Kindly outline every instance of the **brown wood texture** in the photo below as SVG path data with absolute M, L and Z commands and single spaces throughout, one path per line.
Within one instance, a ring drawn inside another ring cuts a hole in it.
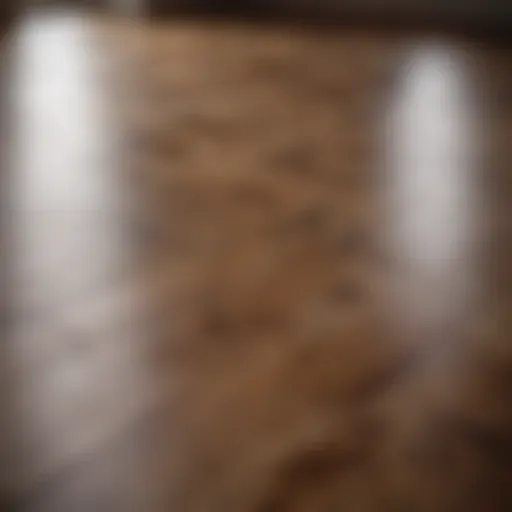
M 26 17 L 3 45 L 10 64 L 3 95 L 8 101 L 5 167 L 2 173 L 0 403 L 0 510 L 8 512 L 503 512 L 512 509 L 512 363 L 510 301 L 512 66 L 509 49 L 444 34 L 419 34 L 214 22 L 130 22 L 54 12 Z

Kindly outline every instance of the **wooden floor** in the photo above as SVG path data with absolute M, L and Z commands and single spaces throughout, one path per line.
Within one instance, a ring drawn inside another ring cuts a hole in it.
M 3 44 L 6 170 L 2 175 L 0 402 L 0 512 L 503 512 L 512 510 L 512 383 L 511 248 L 512 61 L 509 49 L 455 36 L 213 22 L 143 23 L 61 13 L 33 14 L 22 20 Z

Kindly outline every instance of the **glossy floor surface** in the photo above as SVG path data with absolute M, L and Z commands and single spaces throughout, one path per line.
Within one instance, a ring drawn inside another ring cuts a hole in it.
M 508 49 L 456 36 L 213 22 L 140 23 L 75 15 L 39 13 L 24 18 L 3 43 L 7 172 L 2 173 L 2 343 L 0 347 L 0 510 L 8 512 L 440 512 L 512 510 L 512 476 L 511 217 L 512 60 Z

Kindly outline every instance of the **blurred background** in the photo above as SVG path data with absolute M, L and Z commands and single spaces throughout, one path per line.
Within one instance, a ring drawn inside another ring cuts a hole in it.
M 497 0 L 0 0 L 0 160 L 0 512 L 507 512 L 512 510 L 512 315 L 512 201 L 512 57 L 509 36 L 512 25 L 512 2 Z
M 465 20 L 498 22 L 511 16 L 510 4 L 504 0 L 473 0 L 469 2 L 458 0 L 358 0 L 246 0 L 242 1 L 226 0 L 62 0 L 6 0 L 2 9 L 10 11 L 32 6 L 77 6 L 131 12 L 137 10 L 159 15 L 182 12 L 215 12 L 234 13 L 251 11 L 268 14 L 322 16 L 377 16 L 388 19 L 392 16 L 421 17 L 444 21 L 449 20 L 460 22 Z

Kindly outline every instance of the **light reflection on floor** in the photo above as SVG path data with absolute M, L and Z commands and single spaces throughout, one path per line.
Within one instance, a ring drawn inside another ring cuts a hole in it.
M 14 161 L 15 169 L 10 200 L 13 214 L 11 228 L 16 245 L 15 260 L 17 321 L 13 346 L 21 366 L 20 394 L 25 416 L 29 479 L 39 479 L 39 468 L 63 468 L 76 456 L 92 454 L 130 414 L 129 391 L 138 385 L 138 369 L 134 348 L 137 326 L 127 320 L 129 302 L 125 291 L 115 291 L 115 278 L 128 269 L 132 255 L 127 231 L 123 223 L 123 186 L 118 175 L 118 163 L 115 159 L 116 130 L 108 110 L 98 65 L 100 61 L 86 20 L 74 15 L 33 15 L 20 25 L 15 44 L 17 66 L 13 86 L 15 94 L 14 112 L 16 139 Z M 115 487 L 111 479 L 121 478 L 120 468 L 113 468 L 123 460 L 113 458 L 103 470 L 86 468 L 85 482 L 101 478 L 95 485 Z M 87 483 L 77 496 L 61 498 L 82 503 Z M 97 293 L 92 304 L 86 300 L 91 290 Z
M 430 329 L 447 330 L 449 320 L 457 319 L 467 306 L 472 283 L 472 242 L 475 238 L 477 194 L 475 187 L 475 168 L 478 157 L 477 139 L 475 138 L 474 105 L 471 100 L 469 69 L 467 58 L 460 50 L 440 43 L 426 43 L 411 51 L 403 67 L 389 114 L 389 197 L 391 213 L 390 228 L 394 246 L 394 256 L 405 271 L 404 287 L 401 291 L 399 311 L 403 322 L 412 322 L 409 327 L 430 337 Z

